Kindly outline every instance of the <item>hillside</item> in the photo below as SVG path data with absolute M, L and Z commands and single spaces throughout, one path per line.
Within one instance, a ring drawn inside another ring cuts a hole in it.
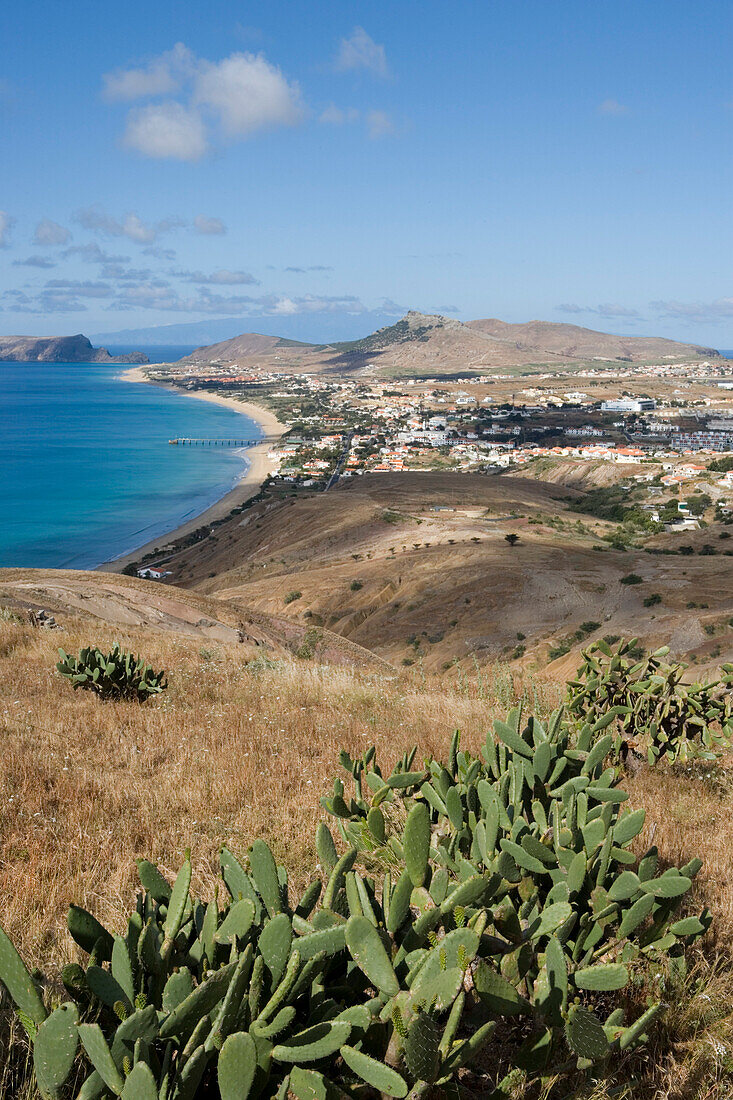
M 561 358 L 582 359 L 604 359 L 634 362 L 653 360 L 671 360 L 703 358 L 719 358 L 719 353 L 715 349 L 686 344 L 660 337 L 637 337 L 613 335 L 569 324 L 534 321 L 521 324 L 511 324 L 495 319 L 468 321 L 467 327 L 485 336 L 514 346 L 519 353 L 531 356 L 555 355 Z
M 241 657 L 251 659 L 259 655 L 277 659 L 310 651 L 310 655 L 330 664 L 369 669 L 383 667 L 383 662 L 372 653 L 328 630 L 309 631 L 309 624 L 297 623 L 285 617 L 226 603 L 202 595 L 114 574 L 56 570 L 0 569 L 0 606 L 24 615 L 31 611 L 50 612 L 61 624 L 70 618 L 94 630 L 100 625 L 160 634 L 185 636 L 204 642 L 242 646 Z
M 72 942 L 65 923 L 69 902 L 87 909 L 107 928 L 123 936 L 139 885 L 135 858 L 152 859 L 171 882 L 187 848 L 194 856 L 193 890 L 205 899 L 226 902 L 217 869 L 222 844 L 243 861 L 255 837 L 269 843 L 276 859 L 290 867 L 291 898 L 302 895 L 320 858 L 313 841 L 317 824 L 326 818 L 320 800 L 338 769 L 341 749 L 357 758 L 374 744 L 381 764 L 388 767 L 414 744 L 419 762 L 431 753 L 444 757 L 451 732 L 460 727 L 462 749 L 477 753 L 494 721 L 520 700 L 529 712 L 545 717 L 561 698 L 562 686 L 544 679 L 506 675 L 502 669 L 474 671 L 440 684 L 412 669 L 386 676 L 351 668 L 336 669 L 306 660 L 252 658 L 245 646 L 174 631 L 122 625 L 67 612 L 56 630 L 41 629 L 15 616 L 0 596 L 0 723 L 4 740 L 0 766 L 0 888 L 4 900 L 2 925 L 29 966 L 43 968 L 52 1004 L 66 997 L 59 976 L 65 964 L 89 960 Z M 688 767 L 683 780 L 673 769 L 661 766 L 623 777 L 630 810 L 644 809 L 648 817 L 631 854 L 638 858 L 653 845 L 654 866 L 683 865 L 697 855 L 703 860 L 686 913 L 708 906 L 714 915 L 713 932 L 691 951 L 688 978 L 663 971 L 655 981 L 639 958 L 623 1005 L 638 1017 L 650 996 L 665 1000 L 665 1015 L 642 1052 L 611 1059 L 599 1071 L 592 1095 L 599 1100 L 633 1094 L 636 1100 L 723 1100 L 731 1094 L 731 988 L 733 805 L 729 766 L 724 759 L 712 775 Z M 149 703 L 103 702 L 90 692 L 75 692 L 53 671 L 58 644 L 73 652 L 91 642 L 108 649 L 115 640 L 169 672 L 169 690 Z M 35 1100 L 27 1038 L 4 997 L 0 1017 L 0 1095 Z M 487 1052 L 485 1064 L 493 1069 L 510 1032 L 507 1027 Z M 522 1100 L 540 1096 L 519 1078 L 511 1095 Z M 159 599 L 152 586 L 132 582 L 125 589 Z M 65 577 L 35 578 L 48 587 Z M 488 1091 L 465 1092 L 476 1100 Z
M 88 338 L 81 334 L 67 337 L 0 336 L 0 362 L 96 363 L 101 364 L 128 363 L 147 363 L 149 358 L 141 353 L 136 353 L 119 356 L 111 356 L 105 348 L 94 348 Z
M 198 362 L 203 357 L 212 362 L 245 359 L 252 356 L 267 355 L 278 349 L 298 347 L 309 349 L 312 345 L 302 344 L 282 338 L 255 333 L 247 333 L 204 347 L 195 349 L 190 355 L 185 357 L 181 362 Z
M 583 363 L 607 360 L 620 363 L 657 361 L 676 362 L 720 357 L 716 350 L 660 338 L 615 336 L 572 325 L 533 321 L 522 325 L 487 319 L 463 323 L 453 318 L 410 311 L 401 320 L 353 342 L 320 345 L 300 344 L 293 341 L 251 333 L 198 349 L 181 361 L 181 365 L 204 364 L 208 362 L 238 363 L 243 367 L 298 373 L 357 373 L 425 377 L 491 373 L 549 366 L 571 368 Z
M 326 628 L 399 667 L 412 664 L 443 676 L 457 659 L 471 666 L 505 658 L 514 668 L 545 669 L 555 676 L 572 668 L 582 645 L 600 635 L 639 636 L 650 649 L 665 643 L 705 667 L 714 665 L 716 651 L 729 647 L 733 592 L 720 585 L 720 559 L 699 555 L 684 558 L 610 549 L 601 537 L 612 525 L 568 510 L 567 502 L 582 495 L 566 483 L 576 475 L 560 471 L 556 485 L 530 478 L 446 473 L 375 475 L 344 482 L 330 492 L 266 501 L 218 526 L 215 536 L 166 558 L 176 585 L 216 599 L 233 609 L 253 609 L 298 624 Z M 643 579 L 638 585 L 623 585 L 620 579 L 635 572 Z M 504 536 L 518 532 L 520 544 L 511 548 Z M 652 594 L 661 598 L 648 608 L 643 601 Z M 706 541 L 715 533 L 699 532 Z

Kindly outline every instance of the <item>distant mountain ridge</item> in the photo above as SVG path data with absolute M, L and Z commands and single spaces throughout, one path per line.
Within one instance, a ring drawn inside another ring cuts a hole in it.
M 94 348 L 89 339 L 81 333 L 73 336 L 63 337 L 0 336 L 0 362 L 96 363 L 101 364 L 130 363 L 146 363 L 150 360 L 144 355 L 135 353 L 119 356 L 113 356 L 104 348 Z
M 462 373 L 489 373 L 518 367 L 569 366 L 584 362 L 606 361 L 614 363 L 673 362 L 722 358 L 718 350 L 659 337 L 637 337 L 608 334 L 570 324 L 536 321 L 516 325 L 491 318 L 464 322 L 449 317 L 410 310 L 402 319 L 354 341 L 313 345 L 252 332 L 197 349 L 181 363 L 234 362 L 246 367 L 262 367 L 289 372 L 371 373 L 426 377 Z
M 211 318 L 190 322 L 178 322 L 89 334 L 92 342 L 106 346 L 184 346 L 195 347 L 212 345 L 239 336 L 246 325 L 260 334 L 293 339 L 318 344 L 351 340 L 359 336 L 366 327 L 388 325 L 396 318 L 393 310 L 375 309 L 365 314 L 356 308 L 354 312 L 315 312 L 284 314 L 260 314 L 256 316 Z

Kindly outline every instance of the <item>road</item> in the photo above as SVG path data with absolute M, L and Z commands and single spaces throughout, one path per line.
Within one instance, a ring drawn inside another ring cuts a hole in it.
M 349 432 L 346 437 L 342 451 L 340 455 L 335 469 L 325 487 L 324 492 L 328 492 L 338 481 L 348 457 L 350 451 L 351 443 L 354 432 Z

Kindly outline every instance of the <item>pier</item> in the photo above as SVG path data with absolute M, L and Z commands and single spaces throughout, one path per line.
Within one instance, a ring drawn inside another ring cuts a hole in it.
M 280 437 L 276 435 L 266 435 L 254 439 L 250 438 L 204 438 L 182 437 L 169 439 L 169 445 L 241 447 L 245 447 L 267 443 L 276 443 Z
M 222 446 L 237 447 L 246 446 L 262 441 L 258 439 L 216 438 L 194 438 L 182 437 L 168 440 L 170 445 L 209 446 Z

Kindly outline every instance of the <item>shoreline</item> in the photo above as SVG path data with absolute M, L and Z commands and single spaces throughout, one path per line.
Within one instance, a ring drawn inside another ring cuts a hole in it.
M 227 517 L 232 509 L 246 502 L 259 491 L 265 479 L 277 470 L 277 464 L 267 453 L 272 445 L 271 440 L 254 442 L 246 451 L 248 466 L 235 486 L 204 510 L 176 527 L 153 538 L 130 551 L 100 564 L 95 571 L 119 574 L 128 565 L 153 552 L 157 547 L 162 555 L 172 544 L 201 527 Z M 228 407 L 256 422 L 266 437 L 281 436 L 288 430 L 270 411 L 254 404 L 214 394 L 187 391 L 170 384 L 151 381 L 144 371 L 155 364 L 132 368 L 121 373 L 122 380 L 159 386 L 184 396 Z

